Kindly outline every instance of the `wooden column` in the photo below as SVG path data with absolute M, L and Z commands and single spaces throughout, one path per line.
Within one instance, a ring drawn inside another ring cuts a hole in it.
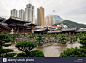
M 24 30 L 24 26 L 23 29 L 23 34 L 25 31 Z
M 18 28 L 18 33 L 19 31 L 19 26 Z

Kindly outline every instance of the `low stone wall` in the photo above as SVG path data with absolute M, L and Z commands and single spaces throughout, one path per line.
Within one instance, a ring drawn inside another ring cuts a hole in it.
M 35 36 L 34 38 L 26 37 L 22 37 L 20 38 L 21 37 L 15 39 L 15 43 L 21 42 L 22 41 L 26 41 L 24 40 L 29 41 L 36 41 L 36 40 Z M 44 37 L 44 43 L 49 43 L 58 42 L 58 39 L 57 39 L 53 37 L 47 38 L 49 37 Z

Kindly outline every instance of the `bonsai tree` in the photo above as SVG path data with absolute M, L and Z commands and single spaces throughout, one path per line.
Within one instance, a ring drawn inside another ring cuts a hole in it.
M 71 36 L 71 32 L 69 32 L 69 36 Z
M 13 44 L 5 44 L 13 40 L 11 38 L 8 34 L 0 34 L 0 56 L 3 57 L 12 57 L 16 55 L 16 53 L 9 53 L 14 51 L 11 49 L 3 49 L 3 47 L 8 47 L 12 45 Z
M 44 34 L 44 37 L 48 36 L 46 35 L 48 34 Z
M 18 34 L 9 34 L 9 35 L 13 40 L 14 43 L 16 37 L 20 35 Z
M 77 41 L 81 44 L 83 45 L 79 47 L 81 48 L 85 48 L 86 50 L 86 35 L 82 37 L 81 36 L 80 41 Z
M 68 33 L 64 34 L 67 36 L 65 37 L 68 37 Z
M 80 37 L 84 36 L 83 35 L 82 31 L 81 33 L 80 31 Z
M 50 40 L 51 43 L 51 37 L 50 39 L 51 35 L 46 36 L 48 37 L 48 40 Z
M 34 37 L 37 38 L 38 34 L 34 34 Z
M 55 40 L 56 43 L 57 37 L 59 35 L 56 34 L 54 34 Z
M 19 35 L 21 34 L 17 32 L 17 37 L 21 36 Z
M 34 33 L 30 33 L 29 38 L 30 36 L 30 40 L 34 40 L 33 39 L 31 39 L 35 37 Z
M 25 52 L 24 55 L 26 57 L 28 57 L 31 50 L 35 48 L 36 46 L 37 48 L 37 44 L 33 41 L 23 41 L 18 43 L 14 46 L 17 48 L 18 48 L 18 50 Z M 16 56 L 19 56 L 23 54 L 24 53 L 20 53 Z
M 42 39 L 43 35 L 39 34 L 37 37 L 39 38 L 36 38 L 36 42 L 38 42 L 38 46 L 42 46 L 44 44 L 41 42 L 44 42 L 43 38 L 44 39 L 43 37 Z
M 26 35 L 24 31 L 24 33 L 24 38 Z
M 74 48 L 70 48 L 72 49 L 67 48 L 67 50 L 65 50 L 61 53 L 59 57 L 86 57 L 86 50 L 84 49 L 79 49 L 76 47 Z
M 79 43 L 83 45 L 79 47 L 81 48 L 77 48 L 77 47 L 69 49 L 68 47 L 68 49 L 63 51 L 60 55 L 59 57 L 86 57 L 86 35 L 85 35 L 81 38 L 80 39 Z
M 80 33 L 77 33 L 78 38 L 80 38 Z
M 70 39 L 70 43 L 72 43 L 73 37 L 71 35 Z
M 44 57 L 44 55 L 42 51 L 38 50 L 34 50 L 30 52 L 30 56 L 28 57 Z
M 21 42 L 17 43 L 15 47 L 19 48 L 17 49 L 24 52 L 20 53 L 19 54 L 18 52 L 17 57 L 44 57 L 44 56 L 43 52 L 39 50 L 35 50 L 31 51 L 33 49 L 38 45 L 33 41 L 23 41 L 25 42 Z
M 58 40 L 61 41 L 62 44 L 66 44 L 67 43 L 63 40 L 67 40 L 67 37 L 66 39 L 64 34 L 61 34 L 61 38 L 60 36 Z
M 51 34 L 51 37 L 54 37 L 55 34 Z
M 75 41 L 77 41 L 78 37 L 76 35 L 75 37 Z
M 30 36 L 28 37 L 33 38 L 34 37 L 34 33 L 30 33 Z

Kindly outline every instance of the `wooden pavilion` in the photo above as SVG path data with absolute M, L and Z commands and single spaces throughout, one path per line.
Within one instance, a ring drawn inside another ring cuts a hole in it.
M 26 27 L 25 23 L 31 23 L 29 21 L 25 21 L 20 19 L 20 18 L 15 17 L 11 17 L 7 20 L 3 22 L 8 24 L 8 28 L 9 26 L 12 30 L 13 27 L 14 33 L 18 33 L 16 32 L 21 33 L 25 33 L 23 32 L 28 33 L 27 29 L 27 25 Z M 11 31 L 10 30 L 10 32 L 11 32 Z

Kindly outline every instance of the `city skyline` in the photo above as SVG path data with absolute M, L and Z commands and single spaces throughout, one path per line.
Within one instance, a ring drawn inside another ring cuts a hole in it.
M 10 17 L 10 10 L 14 9 L 21 10 L 19 9 L 23 9 L 27 6 L 26 5 L 30 3 L 34 5 L 35 6 L 35 11 L 34 9 L 35 15 L 36 18 L 37 16 L 36 17 L 37 12 L 36 14 L 37 10 L 36 9 L 40 7 L 41 5 L 45 10 L 45 16 L 49 14 L 51 15 L 55 15 L 53 14 L 58 15 L 61 17 L 63 17 L 61 18 L 65 20 L 66 19 L 74 21 L 80 23 L 86 24 L 86 17 L 85 19 L 86 15 L 86 7 L 85 9 L 86 4 L 86 0 L 46 0 L 48 1 L 42 0 L 44 1 L 40 0 L 34 0 L 36 1 L 32 0 L 17 0 L 19 1 L 15 0 L 16 1 L 8 0 L 1 0 L 0 3 L 0 10 L 1 8 L 0 13 L 1 18 L 2 16 L 7 18 Z M 53 11 L 53 10 L 55 10 L 54 14 Z
M 23 20 L 27 21 L 34 22 L 35 18 L 34 17 L 34 6 L 31 6 L 33 5 L 29 3 L 28 5 L 27 3 L 25 10 L 21 9 L 19 11 L 15 9 L 12 9 L 11 11 L 11 15 L 9 16 L 13 17 L 17 17 L 22 19 Z M 18 16 L 18 14 L 19 14 L 19 15 Z

